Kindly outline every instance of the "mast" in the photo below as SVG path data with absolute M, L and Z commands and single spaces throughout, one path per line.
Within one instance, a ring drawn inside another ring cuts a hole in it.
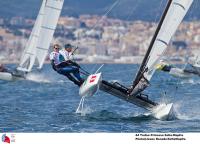
M 133 88 L 137 85 L 142 77 L 145 70 L 146 63 L 147 63 L 149 55 L 153 47 L 155 41 L 161 28 L 163 23 L 168 11 L 173 0 L 168 0 L 168 2 L 164 12 L 159 23 L 154 35 L 151 41 L 147 51 L 144 58 L 139 70 L 137 74 L 134 82 L 133 83 Z
M 171 38 L 174 34 L 179 25 L 180 24 L 191 5 L 193 1 L 194 0 L 169 0 L 162 16 L 157 28 L 146 53 L 140 68 L 133 83 L 132 87 L 129 91 L 130 95 L 136 95 L 143 91 L 145 88 L 149 86 L 149 82 L 153 75 L 155 71 L 155 66 L 159 61 L 161 57 L 165 51 L 169 43 Z

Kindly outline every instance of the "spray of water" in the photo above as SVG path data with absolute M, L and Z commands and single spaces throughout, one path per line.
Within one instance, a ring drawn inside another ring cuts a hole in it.
M 43 83 L 49 83 L 52 81 L 46 77 L 42 74 L 39 74 L 31 73 L 29 74 L 28 74 L 26 78 L 31 81 Z
M 85 104 L 85 98 L 87 97 L 83 96 L 85 97 L 82 97 L 79 103 L 78 107 L 76 111 L 76 113 L 82 115 L 80 116 L 84 116 L 92 112 L 92 110 L 89 106 Z
M 181 83 L 182 85 L 187 84 L 191 84 L 195 85 L 196 84 L 200 84 L 200 79 L 184 79 L 186 80 L 182 80 Z
M 183 108 L 181 103 L 175 103 L 174 106 L 174 111 L 176 114 L 176 118 L 180 120 L 188 120 L 191 118 L 185 114 L 181 112 L 182 107 Z

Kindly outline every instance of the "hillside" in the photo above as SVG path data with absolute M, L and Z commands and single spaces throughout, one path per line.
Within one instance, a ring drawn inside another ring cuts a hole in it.
M 121 0 L 111 12 L 108 16 L 127 20 L 138 20 L 154 21 L 163 10 L 166 0 Z M 96 1 L 92 0 L 65 0 L 64 7 L 62 13 L 62 15 L 74 16 L 77 16 L 81 14 L 95 14 L 102 15 L 106 13 L 106 12 L 116 0 L 100 0 Z M 7 18 L 15 16 L 20 16 L 32 18 L 35 18 L 36 16 L 41 3 L 41 0 L 1 0 L 0 3 L 0 17 Z M 198 11 L 200 8 L 200 1 L 198 0 L 194 0 L 194 1 L 193 5 L 188 13 L 187 18 L 187 20 L 196 19 L 200 19 L 200 14 Z

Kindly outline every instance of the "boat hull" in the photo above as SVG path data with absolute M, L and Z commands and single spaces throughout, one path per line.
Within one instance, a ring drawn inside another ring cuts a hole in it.
M 99 74 L 93 74 L 89 76 L 88 77 L 82 85 L 79 90 L 79 94 L 81 97 L 90 96 L 94 95 L 99 88 L 99 86 L 101 79 L 101 73 L 97 73 Z
M 0 72 L 0 80 L 11 81 L 13 80 L 13 77 L 11 73 L 5 72 Z
M 9 81 L 22 80 L 26 79 L 25 78 L 24 76 L 20 76 L 19 74 L 19 76 L 15 76 L 8 72 L 0 72 L 0 80 Z
M 189 78 L 193 76 L 191 75 L 193 74 L 189 73 L 183 71 L 185 70 L 177 68 L 172 68 L 169 73 L 171 75 L 175 77 L 184 78 Z
M 147 97 L 141 96 L 129 96 L 127 93 L 127 89 L 124 87 L 118 84 L 113 84 L 104 80 L 103 80 L 100 85 L 100 90 L 110 94 L 128 102 L 129 102 L 137 106 L 145 109 L 152 113 L 150 114 L 157 119 L 164 120 L 169 120 L 174 118 L 175 117 L 173 109 L 173 105 L 172 103 L 168 104 L 159 104 L 152 101 Z
M 152 112 L 153 116 L 158 119 L 163 120 L 171 120 L 175 118 L 175 114 L 173 106 L 173 103 L 168 103 L 170 104 L 160 104 L 153 109 Z

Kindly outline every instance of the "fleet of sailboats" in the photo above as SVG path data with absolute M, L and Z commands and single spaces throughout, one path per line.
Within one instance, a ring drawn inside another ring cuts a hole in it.
M 191 78 L 194 76 L 200 76 L 200 57 L 199 59 L 200 52 L 198 49 L 197 51 L 193 51 L 193 57 L 190 57 L 186 63 L 183 68 L 180 68 L 176 66 L 170 64 L 164 61 L 165 60 L 160 61 L 160 62 L 157 66 L 157 70 L 159 70 L 167 72 L 171 75 L 178 78 L 182 78 L 186 79 Z

